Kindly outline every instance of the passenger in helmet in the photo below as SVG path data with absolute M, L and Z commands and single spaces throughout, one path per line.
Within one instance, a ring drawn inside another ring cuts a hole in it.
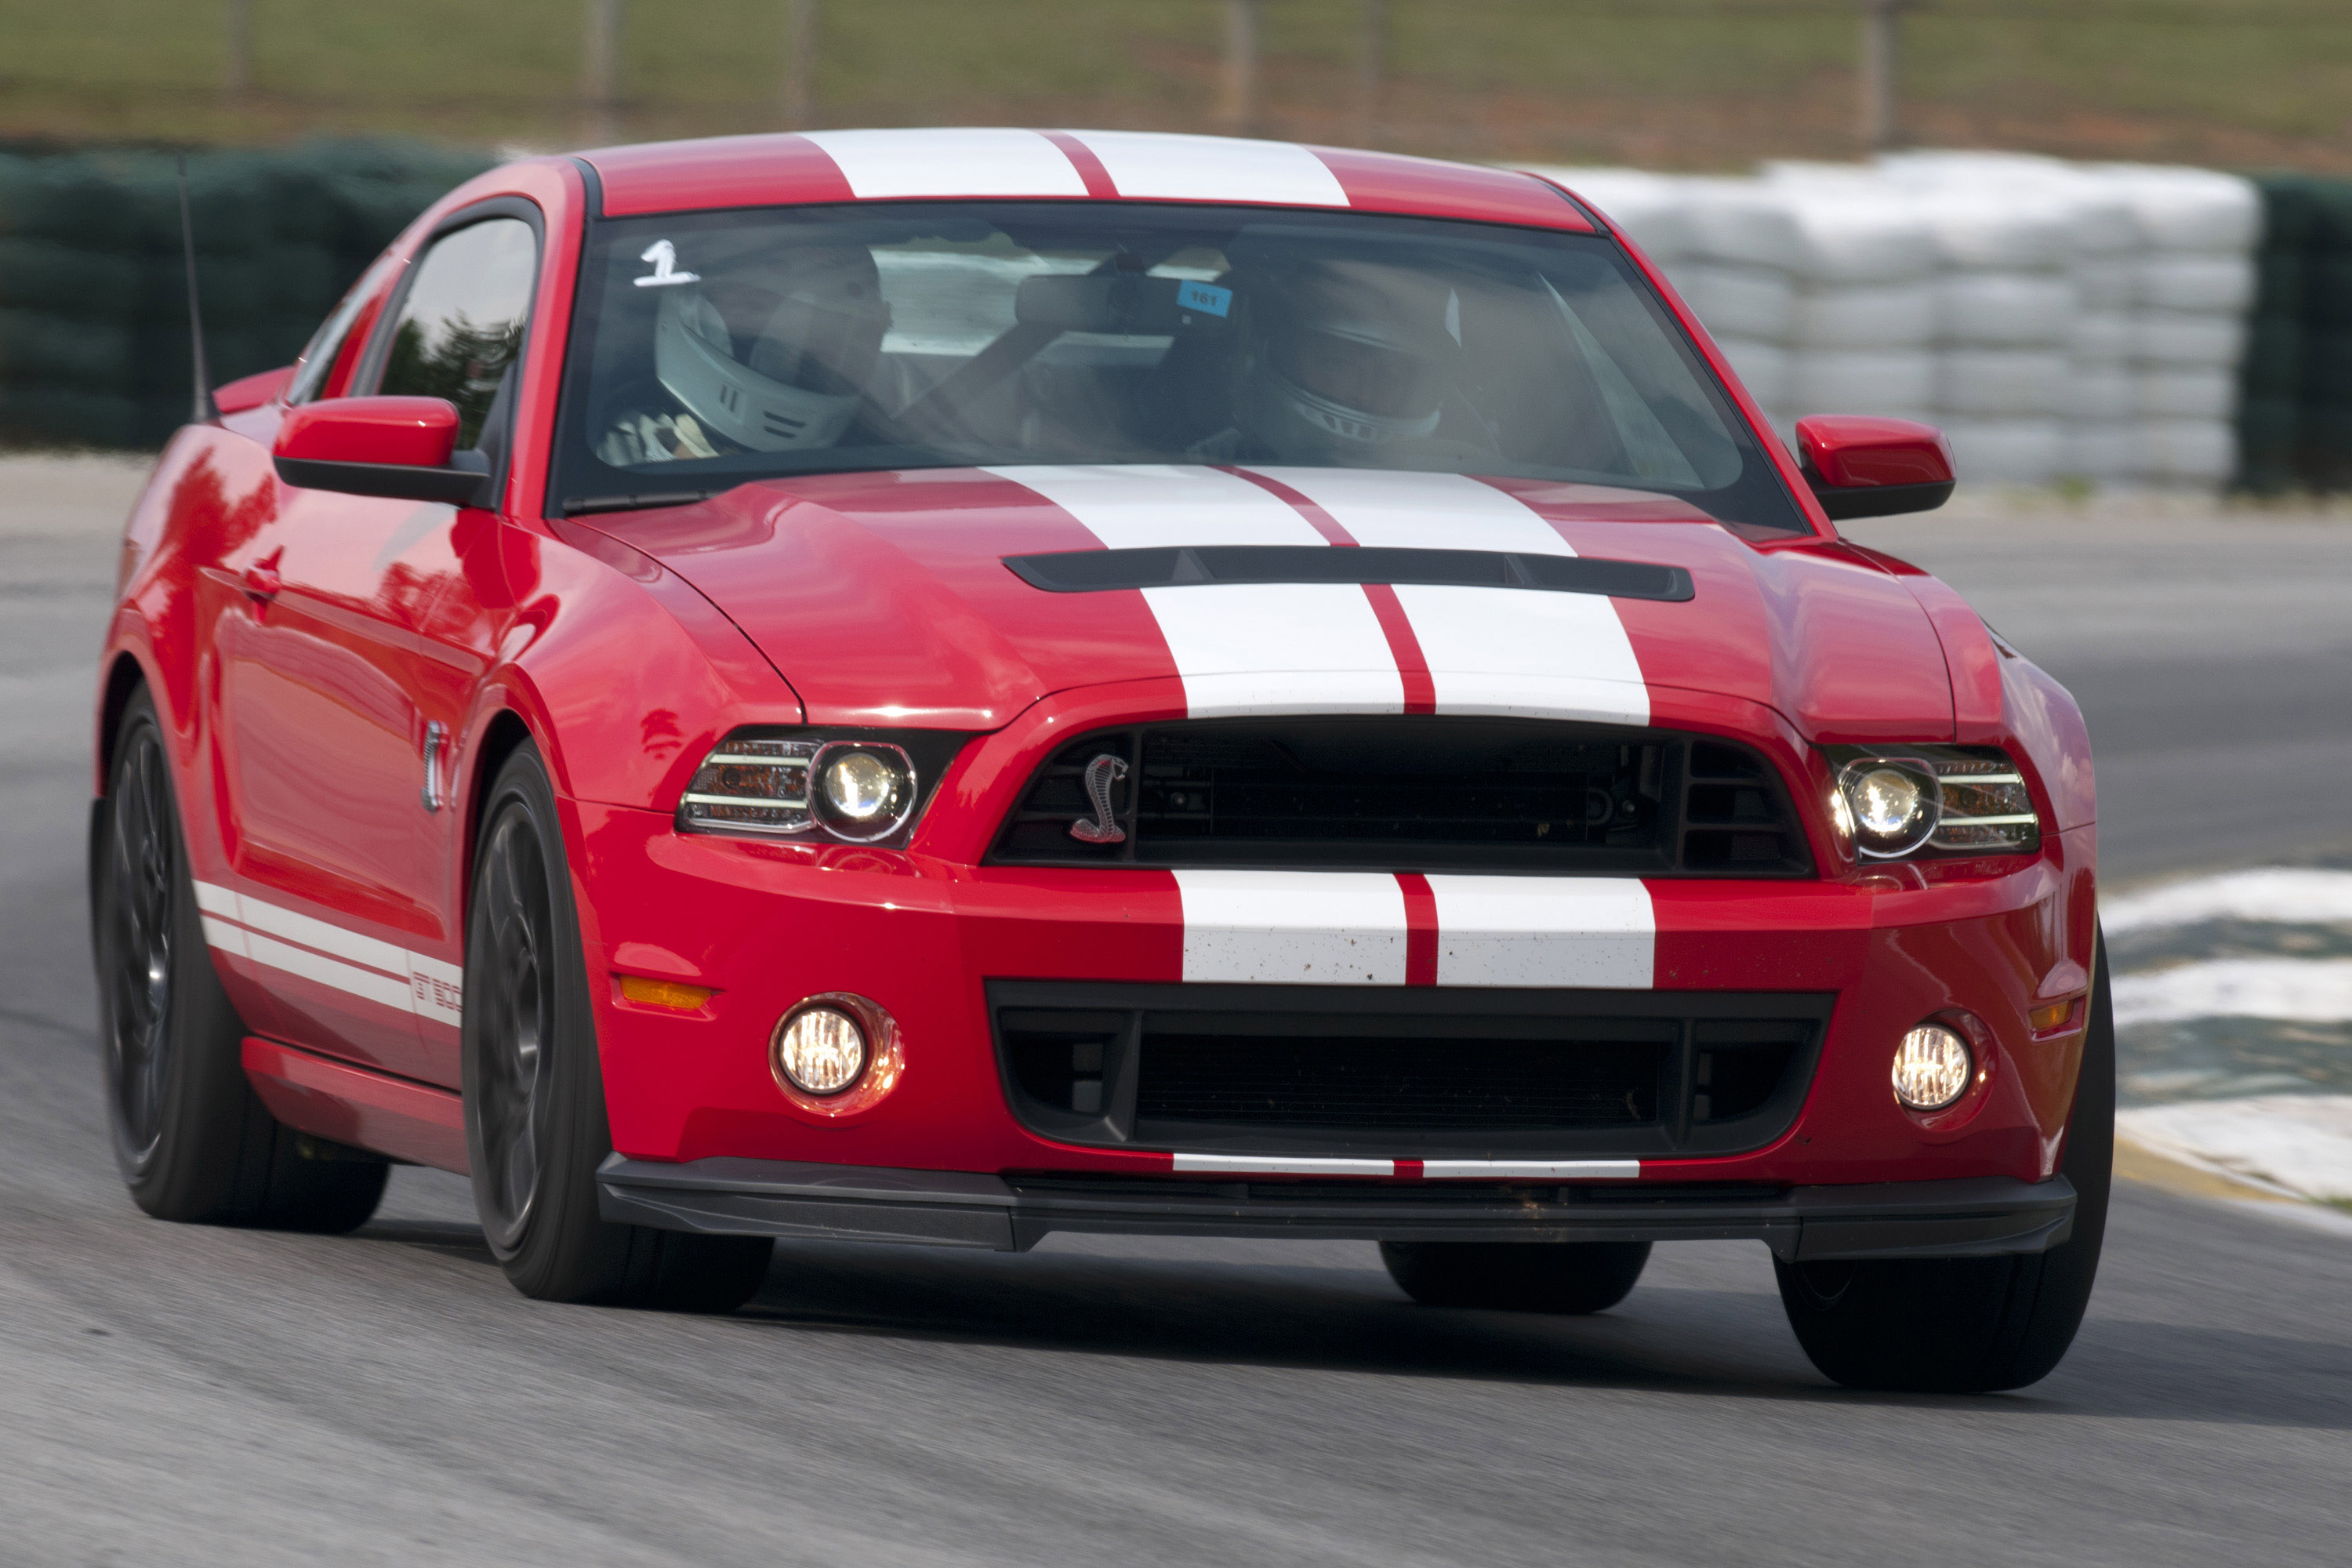
M 890 321 L 875 261 L 862 246 L 799 251 L 751 277 L 722 278 L 665 289 L 653 330 L 653 378 L 638 384 L 597 445 L 598 457 L 616 467 L 743 452 L 786 452 L 839 445 L 853 427 Z
M 1237 268 L 1231 278 L 1241 307 L 1241 343 L 1234 363 L 1233 426 L 1195 445 L 1192 455 L 1210 460 L 1252 460 L 1353 467 L 1444 465 L 1492 450 L 1458 438 L 1454 426 L 1481 425 L 1455 392 L 1463 363 L 1458 296 L 1443 279 L 1407 267 L 1354 258 L 1268 257 Z

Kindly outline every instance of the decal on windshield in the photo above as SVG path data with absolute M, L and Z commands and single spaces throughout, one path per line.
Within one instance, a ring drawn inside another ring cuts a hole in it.
M 1231 289 L 1188 279 L 1180 286 L 1177 297 L 1179 308 L 1223 318 L 1228 316 L 1233 295 Z
M 699 273 L 675 270 L 677 254 L 674 243 L 665 238 L 656 242 L 642 253 L 640 259 L 653 264 L 655 270 L 651 274 L 632 279 L 636 287 L 645 288 L 690 284 L 700 280 Z

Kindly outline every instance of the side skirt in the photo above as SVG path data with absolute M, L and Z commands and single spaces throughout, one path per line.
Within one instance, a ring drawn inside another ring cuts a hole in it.
M 261 1100 L 279 1121 L 303 1132 L 464 1175 L 469 1171 L 461 1097 L 454 1091 L 387 1075 L 259 1037 L 245 1037 L 241 1063 Z

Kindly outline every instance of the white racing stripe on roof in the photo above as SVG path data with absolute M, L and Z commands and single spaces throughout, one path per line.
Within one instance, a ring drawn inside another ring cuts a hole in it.
M 1437 984 L 1464 986 L 1569 986 L 1612 989 L 1650 989 L 1655 982 L 1655 920 L 1650 893 L 1639 879 L 1507 877 L 1430 874 L 1427 879 L 1435 904 L 1438 940 Z
M 462 968 L 225 888 L 199 881 L 194 884 L 208 945 L 232 954 L 418 1016 L 458 1027 L 462 1021 Z
M 1146 132 L 1069 132 L 1096 155 L 1120 196 L 1132 198 L 1215 201 L 1345 207 L 1350 204 L 1346 191 L 1328 167 L 1308 149 L 1290 143 Z
M 1403 893 L 1394 877 L 1385 873 L 1299 872 L 1181 868 L 1172 873 L 1178 884 L 1183 918 L 1183 980 L 1188 983 L 1230 983 L 1402 985 L 1406 979 L 1407 924 Z
M 1434 1160 L 1423 1162 L 1423 1174 L 1427 1179 L 1530 1180 L 1633 1180 L 1642 1173 L 1639 1160 L 1600 1160 L 1542 1162 Z
M 831 156 L 857 198 L 992 196 L 1087 196 L 1085 182 L 1064 152 L 1041 133 L 1023 129 L 968 129 L 949 131 L 913 129 L 826 131 L 803 132 Z
M 2280 922 L 2352 922 L 2352 870 L 2266 867 L 2173 884 L 2126 896 L 2101 900 L 2100 920 L 2109 934 L 2223 919 Z
M 1471 550 L 1572 556 L 1577 552 L 1545 519 L 1513 496 L 1470 477 L 1454 474 L 1349 468 L 1252 465 L 1247 467 L 1299 492 L 1320 507 L 1363 546 Z
M 2116 975 L 2112 983 L 2116 1025 L 2119 1026 L 2203 1017 L 2235 1016 L 2296 1022 L 2337 1022 L 2352 1018 L 2352 959 L 2215 959 L 2153 972 Z

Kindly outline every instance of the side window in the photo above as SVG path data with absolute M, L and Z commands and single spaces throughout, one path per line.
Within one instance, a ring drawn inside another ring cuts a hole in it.
M 401 265 L 398 256 L 381 258 L 351 289 L 303 351 L 283 399 L 289 405 L 346 394 L 350 377 L 386 288 Z
M 417 263 L 394 327 L 378 392 L 387 395 L 421 395 L 446 398 L 456 405 L 460 416 L 459 447 L 477 447 L 502 382 L 520 353 L 535 279 L 536 243 L 532 228 L 518 218 L 497 217 L 472 225 L 436 240 Z

